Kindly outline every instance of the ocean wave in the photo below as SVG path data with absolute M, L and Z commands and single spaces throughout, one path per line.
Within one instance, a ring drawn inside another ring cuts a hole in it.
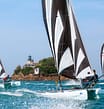
M 34 94 L 38 94 L 36 93 L 38 92 L 34 91 L 28 89 L 22 88 L 24 89 L 17 89 L 16 92 L 25 92 Z
M 104 85 L 104 81 L 103 83 L 98 83 L 96 84 L 103 85 Z
M 78 81 L 77 81 L 72 80 L 68 81 L 65 83 L 63 84 L 66 85 L 80 85 L 80 82 Z
M 38 106 L 33 105 L 29 107 L 31 108 L 28 109 L 75 109 L 73 108 L 78 109 L 85 109 L 85 104 L 82 103 L 84 102 L 76 101 L 68 101 L 64 100 L 66 101 L 62 100 L 61 101 L 55 100 L 51 100 L 51 105 L 50 102 L 49 103 L 47 100 L 45 101 L 44 101 Z M 48 102 L 48 104 L 46 103 Z M 69 104 L 70 104 L 70 105 L 69 106 Z
M 14 96 L 18 96 L 19 97 L 24 95 L 22 93 L 10 92 L 0 92 L 0 94 L 5 95 Z

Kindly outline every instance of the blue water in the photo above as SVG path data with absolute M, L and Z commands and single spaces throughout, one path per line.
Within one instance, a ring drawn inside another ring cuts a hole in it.
M 96 87 L 101 87 L 102 89 L 99 94 L 98 98 L 97 99 L 89 100 L 84 100 L 86 101 L 80 100 L 63 99 L 55 98 L 57 99 L 47 98 L 43 97 L 38 94 L 39 93 L 52 90 L 56 90 L 56 86 L 54 81 L 21 81 L 21 85 L 19 86 L 13 86 L 12 88 L 8 89 L 0 89 L 0 109 L 104 109 L 104 83 L 103 81 L 96 85 Z M 64 81 L 63 84 L 64 86 L 67 85 L 67 81 Z M 68 88 L 67 86 L 64 88 Z

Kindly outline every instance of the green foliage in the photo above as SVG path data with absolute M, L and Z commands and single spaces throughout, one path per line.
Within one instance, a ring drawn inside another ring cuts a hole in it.
M 39 61 L 39 66 L 38 66 L 40 69 L 41 74 L 47 75 L 50 74 L 57 73 L 57 70 L 56 70 L 54 61 L 52 57 L 48 57 L 50 58 L 46 58 L 44 59 Z
M 19 74 L 21 71 L 21 66 L 19 64 L 14 71 L 14 74 Z
M 36 67 L 38 67 L 40 70 L 40 74 L 45 75 L 58 73 L 57 72 L 55 65 L 54 60 L 52 57 L 48 57 L 50 58 L 47 58 L 40 60 Z M 14 74 L 19 74 L 20 72 L 24 74 L 25 75 L 27 75 L 31 73 L 32 75 L 34 73 L 34 69 L 31 67 L 27 67 L 21 68 L 21 67 L 19 64 L 14 71 Z
M 31 67 L 26 67 L 21 70 L 21 71 L 24 75 L 33 74 L 34 72 L 33 68 Z

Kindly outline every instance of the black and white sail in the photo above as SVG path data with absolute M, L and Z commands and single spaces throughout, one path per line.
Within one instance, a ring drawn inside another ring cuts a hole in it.
M 101 68 L 103 75 L 104 73 L 104 43 L 101 48 L 101 52 L 100 56 L 101 60 Z
M 5 71 L 5 70 L 1 61 L 0 59 L 0 79 L 6 80 L 9 76 Z
M 58 73 L 62 75 L 73 79 L 80 78 L 82 79 L 91 76 L 95 75 L 94 74 L 91 69 L 86 53 L 81 39 L 80 35 L 75 18 L 72 8 L 71 4 L 70 4 L 69 0 L 42 0 L 43 16 L 46 29 L 48 36 L 49 41 L 52 53 L 55 60 L 56 66 Z

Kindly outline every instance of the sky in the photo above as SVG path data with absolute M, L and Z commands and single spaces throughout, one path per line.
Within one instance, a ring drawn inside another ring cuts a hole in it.
M 34 61 L 37 62 L 42 59 L 45 58 L 52 56 L 51 53 L 45 28 L 43 20 L 41 2 L 41 0 L 0 0 L 0 40 L 1 38 L 0 45 L 0 59 L 1 59 L 7 73 L 12 74 L 15 68 L 19 65 L 23 66 L 26 62 L 29 55 L 33 56 Z M 88 58 L 93 69 L 96 69 L 100 76 L 101 73 L 100 60 L 100 53 L 101 47 L 104 42 L 104 0 L 71 0 L 77 22 L 81 35 L 87 54 Z

